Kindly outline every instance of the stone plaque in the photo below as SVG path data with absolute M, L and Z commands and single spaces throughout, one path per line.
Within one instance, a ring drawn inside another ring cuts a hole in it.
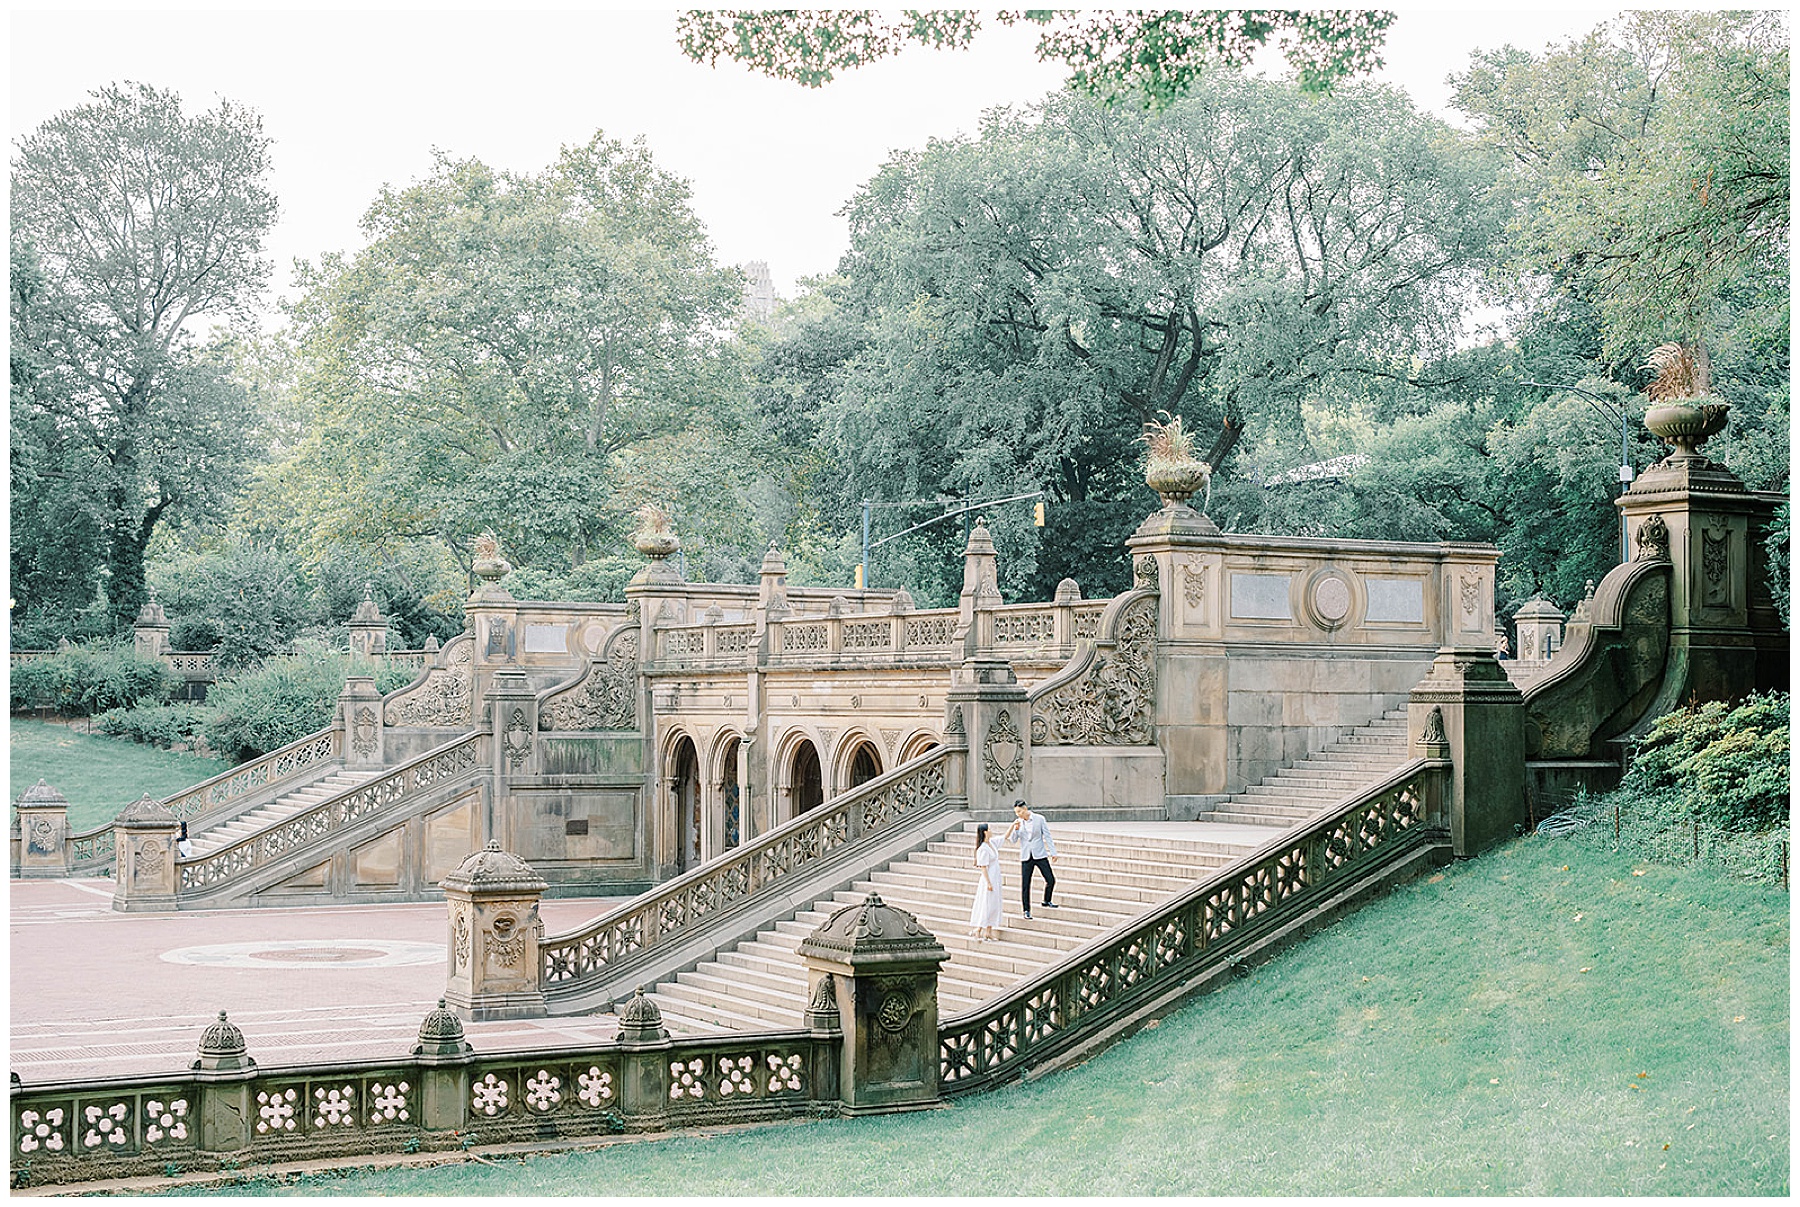
M 568 624 L 551 624 L 533 623 L 525 626 L 524 649 L 526 653 L 547 653 L 562 654 L 568 652 Z
M 1234 573 L 1230 576 L 1230 592 L 1231 614 L 1233 618 L 1292 620 L 1289 598 L 1290 578 L 1287 574 L 1278 575 Z
M 1335 625 L 1342 622 L 1348 614 L 1351 606 L 1351 593 L 1348 585 L 1343 579 L 1335 577 L 1325 577 L 1316 584 L 1313 595 L 1313 605 L 1320 618 L 1329 624 Z
M 1369 578 L 1365 581 L 1368 600 L 1366 618 L 1369 622 L 1399 622 L 1424 623 L 1423 582 L 1417 579 L 1391 579 Z

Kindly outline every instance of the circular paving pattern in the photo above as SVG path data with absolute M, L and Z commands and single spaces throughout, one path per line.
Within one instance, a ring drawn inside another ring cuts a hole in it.
M 161 960 L 177 964 L 235 968 L 329 968 L 362 969 L 445 963 L 445 947 L 441 944 L 380 939 L 322 940 L 268 940 L 187 947 L 162 953 Z

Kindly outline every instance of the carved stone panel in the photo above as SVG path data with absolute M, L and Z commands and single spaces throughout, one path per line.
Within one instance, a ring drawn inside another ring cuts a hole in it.
M 549 698 L 540 711 L 539 728 L 548 731 L 637 729 L 638 680 L 637 665 L 638 641 L 636 634 L 626 633 L 616 641 L 607 662 L 591 661 L 587 674 L 575 685 Z
M 1018 730 L 1011 718 L 1009 710 L 1001 708 L 989 729 L 982 748 L 983 776 L 988 786 L 999 792 L 1008 791 L 1017 786 L 1022 779 L 1025 750 Z
M 470 722 L 473 701 L 472 682 L 472 648 L 469 642 L 461 642 L 450 652 L 445 666 L 433 668 L 420 686 L 389 702 L 385 710 L 385 723 L 390 726 L 448 726 L 465 725 Z
M 1086 674 L 1037 700 L 1030 725 L 1033 745 L 1150 745 L 1152 738 L 1156 672 L 1155 651 L 1157 600 L 1146 597 L 1128 605 L 1119 623 L 1113 648 L 1098 648 Z

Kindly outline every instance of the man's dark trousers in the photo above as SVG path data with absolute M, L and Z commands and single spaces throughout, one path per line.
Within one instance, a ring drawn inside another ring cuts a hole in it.
M 1024 911 L 1029 914 L 1031 910 L 1031 888 L 1034 871 L 1041 871 L 1044 878 L 1044 904 L 1050 905 L 1054 889 L 1055 877 L 1048 858 L 1032 858 L 1021 861 L 1021 888 Z

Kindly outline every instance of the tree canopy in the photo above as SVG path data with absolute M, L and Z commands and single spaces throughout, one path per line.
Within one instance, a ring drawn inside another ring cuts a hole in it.
M 1002 25 L 1025 23 L 1044 27 L 1037 49 L 1039 61 L 1059 59 L 1071 67 L 1071 87 L 1088 95 L 1108 99 L 1130 98 L 1155 109 L 1186 95 L 1209 71 L 1247 67 L 1253 55 L 1273 38 L 1281 48 L 1306 92 L 1326 91 L 1342 79 L 1380 67 L 1379 50 L 1394 13 L 1374 10 L 1205 10 L 1132 13 L 1067 10 L 1003 10 L 994 15 Z M 831 81 L 836 74 L 901 52 L 909 44 L 955 49 L 966 48 L 981 29 L 982 17 L 973 10 L 904 10 L 895 18 L 873 10 L 689 10 L 679 21 L 680 46 L 691 59 L 710 65 L 725 56 L 771 76 L 816 88 Z

